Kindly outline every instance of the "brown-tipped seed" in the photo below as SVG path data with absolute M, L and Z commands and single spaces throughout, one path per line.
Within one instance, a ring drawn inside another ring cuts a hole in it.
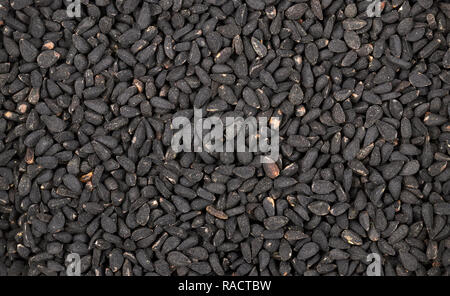
M 213 216 L 219 219 L 225 220 L 228 219 L 228 215 L 226 214 L 222 211 L 218 210 L 214 207 L 211 205 L 210 205 L 206 207 L 206 211 Z
M 38 65 L 42 68 L 49 68 L 55 64 L 58 60 L 60 58 L 60 54 L 57 52 L 53 50 L 46 50 L 37 56 L 37 61 Z
M 342 230 L 341 236 L 346 242 L 352 245 L 362 245 L 362 240 L 360 236 L 356 233 L 351 230 L 344 230 L 343 232 Z
M 279 175 L 280 174 L 280 170 L 276 162 L 266 162 L 264 163 L 263 164 L 263 168 L 265 173 L 268 177 L 272 179 L 276 179 Z

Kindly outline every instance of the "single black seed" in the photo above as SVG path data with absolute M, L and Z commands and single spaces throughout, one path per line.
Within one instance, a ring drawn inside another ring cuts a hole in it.
M 310 258 L 317 254 L 319 251 L 319 247 L 316 243 L 312 242 L 309 242 L 304 245 L 301 248 L 298 253 L 297 258 L 297 259 L 301 260 L 305 260 Z
M 37 56 L 37 62 L 40 67 L 45 68 L 49 68 L 55 64 L 57 62 L 61 55 L 57 52 L 53 50 L 46 50 Z
M 308 209 L 313 213 L 318 216 L 324 216 L 328 214 L 330 210 L 330 206 L 328 203 L 321 201 L 314 201 L 308 205 Z

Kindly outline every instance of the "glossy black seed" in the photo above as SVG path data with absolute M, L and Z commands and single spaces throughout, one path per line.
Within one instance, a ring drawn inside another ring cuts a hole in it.
M 425 75 L 419 72 L 412 72 L 409 76 L 409 80 L 410 82 L 413 86 L 418 88 L 427 86 L 431 85 L 431 80 Z
M 262 83 L 273 90 L 277 90 L 278 88 L 277 84 L 273 77 L 270 73 L 265 70 L 262 70 L 259 77 Z
M 438 126 L 448 122 L 446 117 L 442 116 L 438 114 L 432 113 L 426 113 L 426 114 L 423 121 L 424 121 L 425 125 L 430 126 Z
M 245 87 L 242 92 L 243 99 L 244 99 L 247 104 L 255 108 L 260 108 L 260 103 L 256 94 L 251 88 L 247 87 Z
M 20 180 L 18 186 L 18 194 L 21 196 L 25 196 L 30 192 L 31 188 L 31 179 L 26 175 L 24 175 Z
M 335 53 L 342 53 L 347 51 L 347 47 L 344 41 L 340 40 L 334 40 L 334 39 L 330 41 L 328 45 L 329 50 Z
M 251 39 L 251 43 L 255 52 L 258 56 L 262 58 L 266 56 L 267 54 L 267 49 L 261 41 L 256 39 L 257 38 L 253 37 Z
M 288 144 L 289 144 L 294 147 L 303 148 L 308 148 L 310 147 L 310 143 L 306 137 L 299 135 L 290 135 L 288 139 L 287 140 Z
M 308 5 L 305 3 L 301 3 L 293 5 L 292 6 L 288 8 L 285 12 L 285 16 L 289 19 L 297 20 L 301 18 L 308 8 Z
M 361 47 L 361 43 L 360 38 L 356 32 L 354 31 L 345 31 L 344 34 L 344 40 L 347 45 L 349 48 L 357 50 L 358 49 Z
M 41 117 L 42 122 L 43 121 L 50 132 L 55 133 L 61 132 L 64 131 L 65 125 L 64 121 L 56 116 L 52 115 L 50 116 L 44 115 L 42 116 Z
M 108 254 L 109 266 L 111 268 L 112 272 L 116 272 L 121 268 L 124 263 L 124 258 L 123 254 L 121 250 L 116 248 L 117 249 L 114 249 Z
M 63 182 L 66 187 L 70 190 L 76 193 L 81 194 L 82 190 L 82 185 L 80 181 L 73 175 L 69 174 L 66 174 L 62 179 Z
M 270 230 L 274 230 L 279 229 L 286 225 L 289 221 L 290 220 L 286 217 L 282 216 L 271 216 L 273 217 L 266 218 L 264 221 L 264 225 L 266 229 Z
M 450 203 L 446 202 L 439 202 L 434 204 L 434 212 L 438 215 L 450 215 Z
M 418 268 L 418 264 L 419 264 L 415 256 L 408 252 L 403 250 L 400 250 L 399 253 L 399 257 L 402 264 L 406 269 L 410 271 L 414 271 Z
M 347 18 L 342 22 L 343 26 L 344 29 L 347 30 L 353 31 L 354 30 L 358 30 L 364 27 L 367 23 L 365 20 L 354 18 Z
M 40 67 L 44 68 L 48 68 L 52 66 L 57 62 L 61 55 L 57 52 L 53 50 L 48 50 L 44 51 L 37 56 L 37 62 Z
M 334 184 L 329 181 L 323 180 L 316 180 L 312 182 L 311 189 L 314 193 L 321 194 L 327 194 L 335 190 L 336 188 Z
M 304 244 L 299 251 L 297 257 L 297 259 L 301 260 L 305 260 L 310 258 L 317 254 L 319 251 L 319 247 L 316 243 L 312 242 L 307 242 L 309 243 Z
M 308 205 L 308 209 L 314 214 L 318 216 L 324 216 L 328 214 L 330 210 L 330 206 L 328 203 L 321 201 L 314 201 Z
M 20 10 L 28 6 L 33 4 L 33 1 L 31 0 L 12 0 L 10 3 L 11 7 L 16 10 Z
M 117 225 L 115 220 L 112 218 L 105 215 L 104 214 L 101 218 L 101 226 L 103 230 L 109 233 L 115 233 L 117 229 Z
M 62 212 L 60 211 L 59 211 L 52 217 L 48 224 L 47 229 L 49 232 L 50 233 L 55 233 L 60 232 L 63 230 L 65 223 L 65 218 Z
M 403 166 L 403 161 L 394 161 L 385 165 L 382 171 L 383 178 L 386 180 L 389 180 L 393 178 L 399 173 Z
M 274 183 L 274 187 L 276 188 L 283 189 L 291 186 L 297 183 L 297 182 L 294 178 L 286 177 L 280 177 L 276 179 L 275 179 Z
M 408 232 L 408 226 L 404 225 L 400 225 L 391 235 L 388 240 L 388 241 L 391 245 L 396 243 L 400 241 L 406 237 Z
M 32 43 L 27 40 L 23 39 L 22 38 L 19 42 L 19 46 L 21 54 L 24 60 L 28 62 L 34 62 L 38 54 L 38 50 L 36 48 Z
M 397 132 L 395 128 L 390 124 L 382 121 L 377 121 L 376 124 L 378 130 L 382 136 L 386 141 L 394 141 L 397 137 Z
M 343 230 L 341 234 L 342 239 L 344 240 L 351 245 L 362 245 L 362 239 L 358 234 L 351 230 L 346 230 L 348 229 L 344 230 Z
M 366 112 L 366 121 L 364 126 L 367 128 L 371 127 L 372 125 L 382 118 L 383 114 L 383 111 L 381 107 L 377 105 L 373 105 L 369 107 Z
M 312 65 L 314 65 L 317 63 L 319 56 L 319 52 L 317 47 L 314 43 L 310 43 L 306 45 L 305 50 L 305 56 Z
M 167 256 L 167 260 L 169 264 L 178 267 L 186 266 L 190 264 L 191 264 L 191 260 L 185 255 L 182 253 L 178 251 L 171 251 Z
M 406 163 L 405 164 L 399 174 L 403 176 L 413 175 L 417 173 L 419 171 L 420 167 L 418 160 L 414 160 Z

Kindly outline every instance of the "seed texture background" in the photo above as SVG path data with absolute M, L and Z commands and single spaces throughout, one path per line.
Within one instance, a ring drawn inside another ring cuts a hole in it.
M 66 257 L 73 252 L 81 256 L 81 275 L 332 275 L 337 276 L 366 275 L 368 254 L 380 254 L 383 275 L 449 275 L 450 269 L 450 94 L 450 3 L 442 0 L 375 0 L 382 10 L 380 15 L 370 14 L 371 1 L 344 0 L 81 0 L 80 17 L 69 17 L 66 0 L 1 0 L 0 17 L 0 275 L 66 275 Z M 274 164 L 261 164 L 262 153 L 207 152 L 174 152 L 171 148 L 171 120 L 178 116 L 193 117 L 194 108 L 201 108 L 205 116 L 267 117 L 280 125 L 280 157 Z

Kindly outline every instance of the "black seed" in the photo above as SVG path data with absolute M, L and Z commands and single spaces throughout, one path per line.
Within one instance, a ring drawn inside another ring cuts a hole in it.
M 396 130 L 391 124 L 383 122 L 384 121 L 377 121 L 376 124 L 378 130 L 382 136 L 386 141 L 394 141 L 397 137 L 397 132 Z
M 441 125 L 447 122 L 447 118 L 438 114 L 432 113 L 427 113 L 424 118 L 424 121 L 425 125 L 430 126 L 436 126 Z
M 358 234 L 351 230 L 343 230 L 341 234 L 342 239 L 343 239 L 348 243 L 352 245 L 358 245 L 356 246 L 362 245 L 362 240 L 361 238 Z
M 227 215 L 223 212 L 217 209 L 210 205 L 206 207 L 206 211 L 210 214 L 217 218 L 225 220 L 228 219 L 228 215 Z
M 409 80 L 411 84 L 415 87 L 420 88 L 418 87 L 423 87 L 431 85 L 431 80 L 425 75 L 421 73 L 417 72 L 412 72 L 409 76 Z
M 349 31 L 358 30 L 364 27 L 367 23 L 365 20 L 353 18 L 348 18 L 343 21 L 343 28 L 346 30 L 351 30 Z
M 419 264 L 417 260 L 413 255 L 406 251 L 402 250 L 400 250 L 399 253 L 399 257 L 402 264 L 406 269 L 410 271 L 414 271 L 418 268 L 418 264 Z
M 109 233 L 115 233 L 117 229 L 117 225 L 115 220 L 110 217 L 103 215 L 101 218 L 101 223 L 102 229 Z
M 12 0 L 10 3 L 11 7 L 16 10 L 20 10 L 28 6 L 33 4 L 33 1 L 31 0 Z
M 277 90 L 278 88 L 277 84 L 271 74 L 265 70 L 262 70 L 259 77 L 262 83 L 264 84 L 273 90 Z
M 328 181 L 324 180 L 316 180 L 312 182 L 311 189 L 314 193 L 321 194 L 327 194 L 335 190 L 336 188 L 334 184 Z
M 47 229 L 49 232 L 50 233 L 55 233 L 60 232 L 63 230 L 65 223 L 65 218 L 62 212 L 60 211 L 53 216 L 49 222 Z
M 299 135 L 290 135 L 287 141 L 289 145 L 299 148 L 309 148 L 311 144 L 310 143 L 306 137 Z
M 53 115 L 51 116 L 43 115 L 42 117 L 41 115 L 41 119 L 45 124 L 49 130 L 50 132 L 55 133 L 64 131 L 65 125 L 64 121 L 57 117 Z
M 121 250 L 116 248 L 117 249 L 114 249 L 108 254 L 109 266 L 111 268 L 112 272 L 116 272 L 121 269 L 122 266 L 124 262 L 124 258 Z
M 344 34 L 344 39 L 346 43 L 349 48 L 357 50 L 358 49 L 361 47 L 361 43 L 360 38 L 356 32 L 352 31 L 345 31 Z
M 252 37 L 251 39 L 251 43 L 255 52 L 258 56 L 262 58 L 266 56 L 267 54 L 267 48 L 263 45 L 261 41 L 256 39 L 257 38 Z
M 297 182 L 294 178 L 286 177 L 278 177 L 274 182 L 274 187 L 277 188 L 281 189 L 289 187 L 297 183 Z
M 33 62 L 35 61 L 37 56 L 38 56 L 38 51 L 34 46 L 34 45 L 27 40 L 23 39 L 22 38 L 19 42 L 19 46 L 21 54 L 25 61 L 29 62 Z
M 81 194 L 82 190 L 82 186 L 80 181 L 73 175 L 69 174 L 67 174 L 62 178 L 62 182 L 63 180 L 65 186 L 70 190 L 76 193 Z
M 40 67 L 45 68 L 49 68 L 55 64 L 58 60 L 60 58 L 60 54 L 57 52 L 53 50 L 46 50 L 37 56 L 37 62 Z
M 285 11 L 285 15 L 288 19 L 292 19 L 297 20 L 301 18 L 308 8 L 307 4 L 303 3 L 298 3 L 300 4 L 296 4 L 290 7 Z
M 405 164 L 400 172 L 400 175 L 405 176 L 412 175 L 416 174 L 419 170 L 420 169 L 420 165 L 418 161 L 417 160 L 413 160 L 406 163 Z
M 297 259 L 301 260 L 305 260 L 310 258 L 317 254 L 319 251 L 319 247 L 316 243 L 312 242 L 307 242 L 309 243 L 304 244 L 299 251 L 297 257 Z
M 444 202 L 439 202 L 434 204 L 434 212 L 438 215 L 450 215 L 450 203 Z
M 336 40 L 332 39 L 328 44 L 328 47 L 330 51 L 337 53 L 342 53 L 347 51 L 347 47 L 344 41 L 340 40 Z
M 289 221 L 290 220 L 286 217 L 282 216 L 271 216 L 273 217 L 266 218 L 264 221 L 264 225 L 266 229 L 270 230 L 274 230 L 279 229 L 286 225 Z
M 191 264 L 191 260 L 185 255 L 182 253 L 178 251 L 173 251 L 169 253 L 168 252 L 167 259 L 168 263 L 171 265 L 178 267 L 186 266 Z
M 313 65 L 314 65 L 317 63 L 319 56 L 319 52 L 317 47 L 314 43 L 310 43 L 306 45 L 305 50 L 305 55 L 309 62 Z
M 313 213 L 318 216 L 324 216 L 328 214 L 330 210 L 330 206 L 328 203 L 321 201 L 314 201 L 308 205 L 308 209 Z

